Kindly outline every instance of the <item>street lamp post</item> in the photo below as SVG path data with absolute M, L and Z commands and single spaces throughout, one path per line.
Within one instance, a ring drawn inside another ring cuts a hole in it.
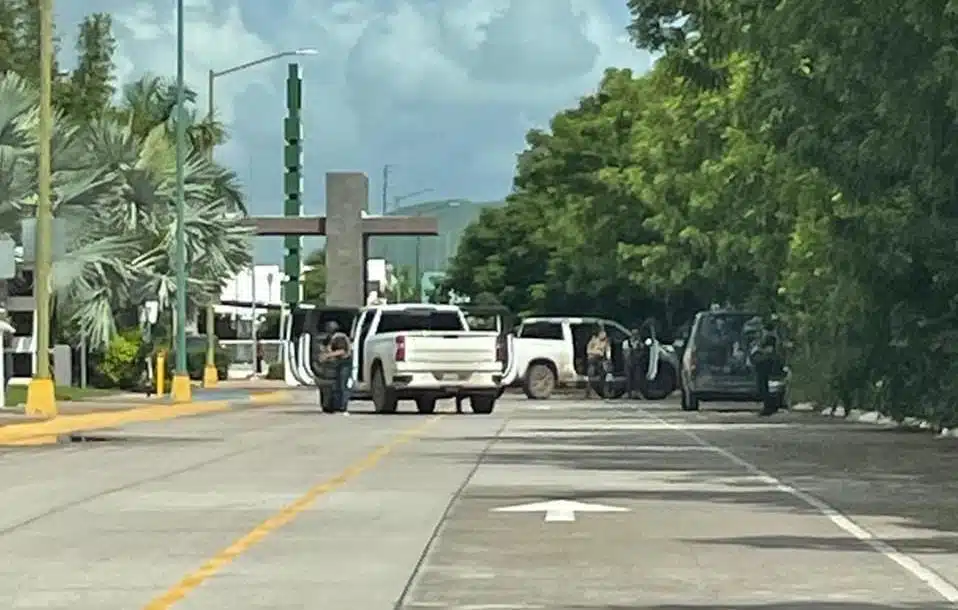
M 55 389 L 50 370 L 51 308 L 52 229 L 51 173 L 52 118 L 53 16 L 53 0 L 39 0 L 40 33 L 40 86 L 38 128 L 38 186 L 36 214 L 34 289 L 36 320 L 36 341 L 35 350 L 37 365 L 35 374 L 29 385 L 25 410 L 28 414 L 49 417 L 57 415 Z
M 258 302 L 257 295 L 257 282 L 255 260 L 251 267 L 251 328 L 250 332 L 251 346 L 253 357 L 253 378 L 259 373 L 257 353 L 258 349 L 258 335 L 256 326 L 257 314 L 257 306 Z
M 286 57 L 313 55 L 318 54 L 317 50 L 308 48 L 296 49 L 298 50 L 283 51 L 221 70 L 217 71 L 212 69 L 208 70 L 208 111 L 207 120 L 212 124 L 215 112 L 214 92 L 215 78 L 241 71 Z M 204 387 L 214 387 L 218 382 L 218 375 L 215 360 L 216 341 L 214 304 L 211 302 L 206 309 L 207 346 L 206 361 L 203 378 Z M 207 152 L 211 160 L 215 143 L 211 143 Z M 253 266 L 253 273 L 255 276 L 255 260 Z
M 440 202 L 431 206 L 427 206 L 416 210 L 414 216 L 421 216 L 428 212 L 434 212 L 442 209 L 458 207 L 462 202 L 460 199 Z M 421 236 L 417 236 L 416 240 L 415 261 L 415 272 L 416 274 L 415 285 L 420 291 L 422 270 L 421 269 L 421 246 L 422 240 Z
M 175 363 L 174 374 L 171 385 L 171 397 L 174 403 L 190 402 L 192 394 L 190 380 L 187 368 L 186 345 L 186 319 L 187 287 L 185 231 L 185 200 L 184 167 L 186 149 L 185 134 L 184 31 L 184 0 L 177 0 L 176 61 L 177 65 L 176 134 L 175 148 L 176 158 L 176 189 L 175 193 L 176 219 L 175 242 L 176 317 L 175 340 Z
M 434 188 L 426 188 L 393 197 L 391 211 L 395 211 L 399 209 L 401 202 L 426 194 L 433 192 Z M 385 241 L 385 245 L 383 255 L 387 261 L 389 258 L 389 246 L 390 240 L 388 237 Z M 383 209 L 383 215 L 386 215 L 386 209 L 385 200 L 384 198 Z M 394 167 L 393 165 L 386 165 L 386 169 Z M 384 170 L 384 179 L 388 175 Z

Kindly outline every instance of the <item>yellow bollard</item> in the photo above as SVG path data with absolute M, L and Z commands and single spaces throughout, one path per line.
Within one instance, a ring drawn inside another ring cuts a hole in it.
M 156 392 L 158 396 L 162 396 L 165 392 L 166 352 L 161 350 L 156 355 L 155 377 L 156 383 Z

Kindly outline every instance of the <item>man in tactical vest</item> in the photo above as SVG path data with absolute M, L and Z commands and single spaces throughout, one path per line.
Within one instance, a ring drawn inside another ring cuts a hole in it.
M 630 399 L 636 399 L 639 391 L 640 375 L 645 374 L 641 369 L 642 353 L 644 346 L 639 328 L 633 328 L 628 336 L 623 343 L 623 355 L 625 363 L 626 383 L 626 396 Z
M 754 344 L 750 351 L 749 358 L 754 368 L 758 391 L 763 401 L 763 409 L 760 414 L 766 416 L 774 414 L 778 409 L 770 404 L 767 398 L 769 391 L 768 383 L 772 375 L 782 370 L 784 363 L 776 320 L 773 316 L 764 320 Z

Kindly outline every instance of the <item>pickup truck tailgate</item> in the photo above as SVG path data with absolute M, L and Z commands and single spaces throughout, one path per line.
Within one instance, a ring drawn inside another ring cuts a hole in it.
M 402 368 L 429 371 L 479 371 L 500 370 L 503 364 L 496 359 L 497 336 L 496 332 L 465 332 L 451 333 L 431 332 L 427 334 L 410 334 L 405 337 L 406 355 Z

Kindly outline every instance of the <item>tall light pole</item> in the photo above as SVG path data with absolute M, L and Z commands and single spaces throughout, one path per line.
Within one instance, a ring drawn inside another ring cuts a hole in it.
M 394 196 L 392 200 L 393 204 L 390 211 L 395 211 L 399 209 L 401 202 L 425 194 L 435 191 L 431 188 L 427 188 L 412 192 L 400 195 Z M 389 258 L 391 238 L 387 237 L 384 241 L 383 257 L 388 261 Z M 383 195 L 382 215 L 387 215 L 386 196 L 386 190 L 384 186 Z M 386 165 L 383 170 L 384 184 L 388 179 L 389 171 L 394 165 Z
M 216 78 L 251 68 L 263 64 L 287 57 L 313 55 L 318 54 L 317 50 L 309 48 L 304 48 L 295 50 L 283 51 L 221 70 L 209 69 L 208 74 L 208 112 L 207 119 L 212 126 L 215 114 L 214 88 Z M 204 387 L 215 387 L 218 382 L 218 374 L 215 361 L 216 344 L 214 303 L 210 302 L 206 309 L 207 349 L 203 380 Z M 215 143 L 211 143 L 207 153 L 211 161 Z M 252 264 L 252 274 L 255 279 L 255 259 Z
M 28 414 L 52 417 L 57 414 L 54 384 L 50 372 L 51 306 L 52 230 L 51 172 L 52 108 L 53 24 L 53 0 L 39 0 L 40 32 L 40 91 L 38 125 L 38 196 L 36 210 L 36 221 L 34 287 L 36 318 L 36 341 L 35 350 L 37 363 L 36 372 L 29 385 L 25 410 Z
M 426 213 L 433 212 L 449 208 L 454 208 L 459 207 L 465 200 L 451 200 L 439 202 L 433 205 L 423 207 L 415 211 L 414 216 L 421 216 Z M 422 273 L 421 266 L 421 236 L 416 236 L 415 264 L 415 272 L 416 274 L 415 285 L 418 292 L 420 290 Z
M 185 229 L 185 203 L 184 166 L 186 150 L 185 133 L 186 127 L 184 69 L 184 0 L 177 0 L 176 62 L 177 68 L 176 87 L 177 91 L 176 108 L 176 139 L 175 144 L 176 166 L 176 187 L 175 196 L 176 216 L 175 239 L 176 322 L 175 337 L 175 367 L 171 387 L 171 399 L 177 404 L 191 401 L 191 384 L 187 368 L 186 345 L 186 320 L 187 287 Z
M 389 183 L 389 178 L 392 165 L 388 164 L 384 164 L 382 170 L 382 190 L 381 213 L 383 215 L 387 214 Z
M 399 204 L 403 201 L 417 197 L 429 193 L 434 192 L 434 188 L 428 188 L 397 196 L 393 198 L 393 203 L 392 210 L 398 210 Z

